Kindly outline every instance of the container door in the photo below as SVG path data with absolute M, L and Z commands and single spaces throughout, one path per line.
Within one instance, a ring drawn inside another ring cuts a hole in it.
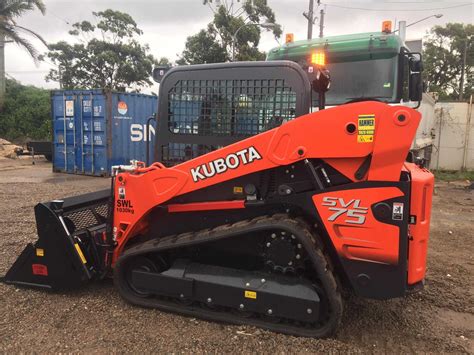
M 148 146 L 150 162 L 154 162 L 155 121 L 152 121 L 149 132 L 147 132 L 147 119 L 152 116 L 157 112 L 158 104 L 158 99 L 156 96 L 131 93 L 114 93 L 112 97 L 112 125 L 111 129 L 112 133 L 112 156 L 110 162 L 111 165 L 129 164 L 131 160 L 146 161 L 146 150 Z
M 107 168 L 106 135 L 106 126 L 105 122 L 106 112 L 106 99 L 104 94 L 91 93 L 83 93 L 81 100 L 81 118 L 80 116 L 82 130 L 81 133 L 82 137 L 80 150 L 81 150 L 80 168 L 83 173 L 89 175 L 103 176 L 108 173 Z
M 76 153 L 75 149 L 76 143 L 76 134 L 75 116 L 78 110 L 78 104 L 76 95 L 63 93 L 62 95 L 54 95 L 52 99 L 53 113 L 53 142 L 55 151 L 53 165 L 54 172 L 55 171 L 74 173 L 76 168 L 75 161 Z

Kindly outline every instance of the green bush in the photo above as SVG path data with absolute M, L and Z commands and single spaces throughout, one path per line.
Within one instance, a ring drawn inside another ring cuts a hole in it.
M 7 79 L 6 84 L 6 93 L 4 110 L 0 114 L 0 137 L 12 141 L 23 141 L 28 139 L 43 140 L 51 140 L 51 111 L 49 91 L 32 86 L 25 86 L 14 80 Z
M 442 170 L 435 170 L 434 172 L 436 180 L 450 181 L 465 180 L 474 181 L 474 171 L 462 171 Z

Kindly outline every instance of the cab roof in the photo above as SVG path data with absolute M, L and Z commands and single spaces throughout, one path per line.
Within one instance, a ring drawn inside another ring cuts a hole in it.
M 283 45 L 272 49 L 268 52 L 267 60 L 285 59 L 292 60 L 296 60 L 307 55 L 315 50 L 324 50 L 329 56 L 334 57 L 343 56 L 345 57 L 350 56 L 362 60 L 366 57 L 378 54 L 384 56 L 392 56 L 399 53 L 404 44 L 400 37 L 392 33 L 388 34 L 380 32 L 372 32 L 368 33 L 364 33 L 325 37 L 308 40 L 302 40 L 289 43 Z

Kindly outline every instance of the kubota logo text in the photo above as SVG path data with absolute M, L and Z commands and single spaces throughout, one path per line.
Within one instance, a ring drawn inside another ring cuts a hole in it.
M 203 164 L 191 169 L 191 174 L 194 182 L 207 179 L 212 177 L 217 174 L 221 174 L 225 172 L 229 169 L 234 169 L 238 168 L 241 164 L 245 165 L 251 163 L 256 160 L 261 160 L 261 155 L 252 145 L 251 147 L 229 154 L 225 157 L 216 159 L 208 163 Z
M 365 223 L 366 217 L 365 215 L 368 213 L 368 207 L 360 207 L 360 199 L 352 199 L 347 202 L 342 198 L 332 197 L 323 197 L 323 201 L 322 206 L 330 206 L 329 211 L 334 211 L 334 213 L 327 219 L 332 222 L 342 215 L 346 215 L 345 223 L 352 224 L 361 224 Z

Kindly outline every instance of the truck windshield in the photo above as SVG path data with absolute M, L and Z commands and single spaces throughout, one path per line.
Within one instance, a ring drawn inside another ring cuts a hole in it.
M 376 59 L 361 61 L 330 63 L 326 65 L 330 73 L 331 79 L 331 85 L 326 95 L 326 106 L 337 105 L 357 100 L 371 98 L 386 102 L 395 102 L 397 94 L 396 86 L 397 82 L 396 77 L 396 68 L 398 64 L 398 56 L 385 59 Z M 317 103 L 317 95 L 313 95 L 313 96 Z

